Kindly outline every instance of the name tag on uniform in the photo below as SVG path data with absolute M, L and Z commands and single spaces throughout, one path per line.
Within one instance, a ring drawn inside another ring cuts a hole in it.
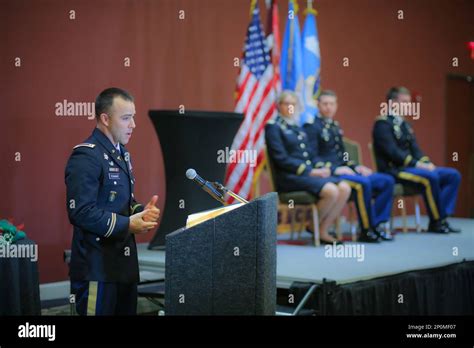
M 112 172 L 118 172 L 121 170 L 117 167 L 109 167 L 109 171 Z
M 109 179 L 115 180 L 120 179 L 120 173 L 109 173 Z

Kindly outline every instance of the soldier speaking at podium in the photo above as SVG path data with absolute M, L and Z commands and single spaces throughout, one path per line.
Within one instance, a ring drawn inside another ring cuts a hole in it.
M 153 196 L 145 207 L 135 201 L 133 191 L 135 182 L 129 153 L 124 146 L 128 143 L 135 127 L 135 107 L 133 97 L 125 91 L 117 88 L 109 88 L 100 93 L 96 99 L 95 108 L 97 125 L 89 138 L 82 143 L 75 146 L 67 164 L 65 172 L 65 180 L 67 188 L 67 210 L 70 221 L 74 227 L 70 267 L 71 291 L 75 298 L 77 312 L 81 315 L 136 315 L 137 297 L 137 284 L 139 280 L 139 274 L 135 234 L 145 233 L 156 227 L 160 211 L 156 206 L 157 196 Z
M 461 177 L 459 172 L 453 168 L 435 166 L 428 157 L 423 154 L 417 143 L 413 129 L 402 117 L 410 115 L 400 114 L 400 110 L 407 109 L 400 106 L 411 104 L 411 95 L 409 90 L 403 87 L 395 87 L 390 89 L 387 95 L 387 103 L 393 107 L 388 109 L 387 115 L 382 115 L 377 118 L 373 131 L 374 148 L 379 170 L 393 175 L 397 181 L 407 184 L 415 185 L 421 189 L 430 219 L 428 230 L 432 232 L 445 233 L 460 231 L 450 226 L 446 218 L 454 213 Z

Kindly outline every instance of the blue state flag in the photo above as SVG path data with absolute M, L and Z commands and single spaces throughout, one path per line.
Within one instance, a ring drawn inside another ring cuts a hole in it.
M 302 58 L 301 33 L 297 13 L 297 6 L 293 0 L 289 0 L 288 16 L 282 46 L 280 67 L 281 71 L 282 89 L 295 91 L 300 100 L 300 108 L 298 111 L 302 114 L 304 113 L 303 92 L 304 83 Z
M 304 81 L 303 97 L 304 107 L 304 111 L 301 116 L 300 120 L 301 124 L 306 122 L 318 114 L 316 99 L 320 91 L 320 69 L 321 63 L 319 42 L 315 14 L 315 10 L 311 8 L 308 8 L 306 17 L 303 29 L 302 46 L 303 67 Z

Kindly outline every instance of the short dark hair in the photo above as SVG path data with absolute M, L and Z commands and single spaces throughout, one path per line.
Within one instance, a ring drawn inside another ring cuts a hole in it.
M 387 93 L 386 97 L 386 101 L 393 100 L 395 100 L 400 94 L 404 94 L 411 95 L 411 92 L 405 87 L 402 86 L 398 87 L 391 87 Z
M 332 90 L 322 90 L 317 99 L 319 102 L 323 96 L 329 96 L 337 98 L 337 97 L 336 93 Z
M 134 99 L 132 95 L 126 91 L 122 89 L 113 87 L 103 90 L 97 97 L 95 103 L 95 114 L 97 121 L 102 113 L 108 113 L 110 109 L 113 104 L 114 97 L 120 97 L 127 101 L 134 102 Z

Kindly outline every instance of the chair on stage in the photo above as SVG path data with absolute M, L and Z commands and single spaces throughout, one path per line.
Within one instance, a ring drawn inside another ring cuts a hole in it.
M 303 222 L 297 224 L 295 214 L 297 206 L 302 206 L 311 210 L 311 226 L 313 230 L 314 242 L 315 247 L 320 245 L 319 226 L 319 221 L 317 205 L 317 197 L 306 191 L 294 191 L 292 192 L 278 192 L 279 204 L 278 208 L 279 212 L 286 211 L 289 217 L 291 229 L 291 239 L 293 239 L 293 234 L 297 230 L 299 239 L 301 232 L 305 229 L 307 221 L 306 220 L 306 213 L 304 216 Z M 276 192 L 275 168 L 274 164 L 268 153 L 267 149 L 265 147 L 265 166 L 270 179 L 271 190 Z
M 414 230 L 417 232 L 421 232 L 420 211 L 419 196 L 421 195 L 421 191 L 410 185 L 405 185 L 401 183 L 396 183 L 394 187 L 394 191 L 393 195 L 396 201 L 402 200 L 401 208 L 402 222 L 402 230 L 405 234 L 409 230 Z M 412 197 L 414 201 L 415 211 L 415 227 L 409 227 L 407 223 L 407 219 L 406 200 L 407 197 Z M 377 164 L 375 152 L 372 143 L 369 143 L 368 146 L 371 156 L 374 168 L 377 172 Z M 393 230 L 393 211 L 392 211 L 390 223 L 390 229 Z
M 344 147 L 348 155 L 348 158 L 357 165 L 362 164 L 362 160 L 361 148 L 359 143 L 348 138 L 344 137 L 343 139 Z M 349 212 L 349 216 L 348 221 L 349 219 L 351 237 L 354 242 L 357 240 L 357 232 L 358 220 L 356 212 L 355 200 L 352 194 L 348 203 Z

